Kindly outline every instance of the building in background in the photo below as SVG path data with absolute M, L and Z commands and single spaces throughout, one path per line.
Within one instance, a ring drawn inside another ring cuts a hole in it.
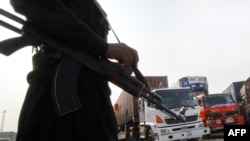
M 10 132 L 12 131 L 8 132 L 0 132 L 0 141 L 16 141 L 16 134 L 18 133 L 14 132 Z

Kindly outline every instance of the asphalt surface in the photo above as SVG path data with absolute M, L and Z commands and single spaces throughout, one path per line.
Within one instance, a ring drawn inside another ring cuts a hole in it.
M 198 140 L 201 141 L 224 141 L 224 137 L 223 130 L 222 132 L 212 133 L 208 136 L 210 137 L 206 137 L 206 139 L 202 139 L 202 138 Z M 183 141 L 188 141 L 186 140 L 180 140 Z
M 224 141 L 224 135 L 223 130 L 222 132 L 212 133 L 211 132 L 210 136 L 205 139 L 200 139 L 200 141 Z

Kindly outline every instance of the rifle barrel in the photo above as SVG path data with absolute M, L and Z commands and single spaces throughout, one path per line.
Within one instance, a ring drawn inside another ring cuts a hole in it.
M 12 25 L 1 20 L 0 21 L 0 25 L 7 28 L 8 29 L 9 29 L 17 33 L 22 34 L 22 30 L 19 28 Z
M 17 16 L 6 11 L 1 8 L 0 9 L 0 14 L 5 16 L 13 20 L 14 21 L 15 21 L 21 24 L 25 24 L 26 21 L 18 17 Z

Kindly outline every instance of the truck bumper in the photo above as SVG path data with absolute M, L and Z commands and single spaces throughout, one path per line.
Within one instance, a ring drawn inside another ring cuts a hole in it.
M 238 117 L 234 116 L 236 117 L 230 117 L 218 119 L 208 120 L 204 121 L 206 122 L 206 126 L 208 126 L 210 128 L 211 132 L 216 132 L 214 131 L 222 130 L 224 129 L 224 125 L 244 125 L 245 123 L 245 118 L 242 116 L 236 116 Z M 229 119 L 231 120 L 228 120 Z
M 188 139 L 199 138 L 203 136 L 204 135 L 210 134 L 210 129 L 206 127 L 201 127 L 203 128 L 192 129 L 192 130 L 190 129 L 177 132 L 175 132 L 168 134 L 160 134 L 159 137 L 159 141 L 170 141 L 177 140 Z

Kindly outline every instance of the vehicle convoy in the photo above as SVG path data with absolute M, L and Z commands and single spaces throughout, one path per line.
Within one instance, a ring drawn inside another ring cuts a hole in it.
M 205 125 L 211 129 L 211 132 L 214 132 L 223 129 L 224 125 L 227 124 L 241 124 L 245 122 L 244 118 L 238 114 L 240 113 L 238 111 L 237 113 L 238 108 L 235 102 L 236 97 L 235 99 L 231 101 L 232 97 L 230 98 L 226 95 L 219 94 L 213 95 L 209 94 L 208 89 L 208 85 L 207 78 L 204 76 L 185 76 L 187 77 L 183 77 L 178 80 L 177 86 L 182 87 L 190 87 L 194 89 L 196 93 L 199 100 L 199 104 L 201 105 L 201 111 L 200 116 L 202 119 Z M 227 93 L 229 92 L 225 92 L 223 93 Z M 231 102 L 234 101 L 234 103 Z M 240 89 L 239 87 L 238 90 Z
M 117 121 L 119 131 L 118 136 L 120 141 L 124 140 L 129 141 L 167 141 L 187 139 L 188 140 L 197 140 L 204 135 L 210 134 L 210 129 L 204 126 L 204 124 L 199 117 L 200 111 L 200 107 L 196 98 L 196 94 L 194 93 L 193 89 L 189 88 L 167 88 L 167 82 L 163 89 L 163 85 L 156 84 L 152 84 L 153 78 L 151 78 L 149 83 L 153 88 L 152 92 L 162 97 L 162 102 L 167 108 L 185 118 L 185 122 L 178 121 L 174 119 L 168 115 L 162 112 L 156 107 L 141 98 L 134 97 L 125 91 L 122 91 L 116 102 L 114 104 L 114 110 Z M 157 88 L 158 85 L 162 88 Z
M 247 125 L 250 125 L 250 77 L 245 81 L 239 81 L 233 82 L 222 92 L 230 93 L 233 97 L 237 104 L 239 108 L 239 114 L 243 116 L 244 116 L 245 120 Z
M 201 95 L 197 96 L 199 101 L 199 103 L 201 106 L 201 111 L 200 116 L 204 122 L 205 126 L 209 127 L 211 131 L 211 133 L 218 131 L 220 131 L 224 129 L 224 125 L 243 125 L 245 124 L 245 120 L 243 116 L 239 115 L 238 111 L 238 107 L 236 103 L 233 99 L 231 95 L 232 94 L 222 93 L 215 93 L 217 94 Z

